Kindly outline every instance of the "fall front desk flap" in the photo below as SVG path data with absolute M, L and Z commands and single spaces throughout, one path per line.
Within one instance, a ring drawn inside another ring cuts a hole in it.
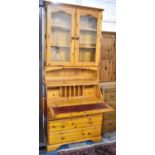
M 110 112 L 114 110 L 109 106 L 104 103 L 96 103 L 98 104 L 94 104 L 80 105 L 69 106 L 61 107 L 48 107 L 48 109 L 52 118 L 56 119 L 63 118 L 78 116 L 85 116 L 95 114 L 106 112 Z

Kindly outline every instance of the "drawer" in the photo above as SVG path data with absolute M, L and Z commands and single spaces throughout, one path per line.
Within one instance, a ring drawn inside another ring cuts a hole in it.
M 74 118 L 68 119 L 64 119 L 53 121 L 49 121 L 48 124 L 48 132 L 57 132 L 59 131 L 68 130 L 82 128 L 94 125 L 101 125 L 102 119 L 102 114 L 96 114 L 98 115 L 93 115 L 85 117 Z
M 103 121 L 112 119 L 116 119 L 116 111 L 112 112 L 108 112 L 103 114 Z
M 110 106 L 114 109 L 116 110 L 116 101 L 105 101 L 106 104 Z
M 106 98 L 104 99 L 105 101 L 116 100 L 116 93 L 114 92 L 107 92 L 109 93 L 105 93 L 104 97 Z
M 94 126 L 86 128 L 78 129 L 68 130 L 59 132 L 51 133 L 48 134 L 48 143 L 49 145 L 56 144 L 70 143 L 73 142 L 85 140 L 88 140 L 94 137 L 99 137 L 101 134 L 101 125 L 97 125 L 99 126 Z

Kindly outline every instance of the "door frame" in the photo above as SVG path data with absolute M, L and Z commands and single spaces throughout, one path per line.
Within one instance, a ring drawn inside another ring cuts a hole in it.
M 71 38 L 74 36 L 75 32 L 75 8 L 71 8 L 64 6 L 60 6 L 48 5 L 47 8 L 47 13 L 46 18 L 47 18 L 46 22 L 47 20 L 46 31 L 46 65 L 49 66 L 69 66 L 73 64 L 74 62 L 74 54 L 75 56 L 74 49 L 74 39 Z M 51 44 L 52 46 L 51 37 L 51 25 L 52 27 L 51 20 L 51 13 L 56 12 L 60 12 L 58 11 L 64 12 L 71 15 L 71 34 L 70 38 L 71 36 L 70 51 L 70 61 L 68 62 L 52 62 L 51 59 Z
M 75 37 L 79 39 L 76 39 L 75 44 L 75 64 L 79 66 L 98 66 L 99 62 L 100 54 L 100 41 L 101 35 L 102 19 L 102 12 L 100 11 L 93 11 L 92 13 L 92 10 L 86 9 L 88 10 L 84 9 L 76 9 L 76 28 Z M 96 18 L 97 18 L 97 28 L 96 45 L 95 58 L 95 62 L 80 62 L 78 61 L 79 57 L 79 46 L 80 24 L 80 16 L 87 16 L 85 15 L 90 15 Z

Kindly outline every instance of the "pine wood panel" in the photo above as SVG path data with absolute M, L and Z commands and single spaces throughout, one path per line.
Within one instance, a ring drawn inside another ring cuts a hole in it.
M 109 82 L 112 81 L 116 81 L 116 46 L 115 48 L 116 40 L 116 33 L 106 32 L 102 32 L 101 39 L 101 50 L 100 67 L 100 81 L 104 82 L 109 81 Z
M 106 120 L 112 119 L 116 119 L 116 111 L 112 112 L 106 113 L 105 112 L 104 117 L 103 119 Z
M 95 126 L 92 125 L 92 127 L 88 127 L 80 129 L 68 130 L 59 132 L 49 133 L 48 134 L 48 144 L 52 145 L 53 144 L 61 144 L 70 142 L 74 142 L 80 140 L 88 140 L 94 137 L 99 137 L 101 133 L 101 125 Z
M 88 127 L 94 125 L 101 125 L 102 119 L 102 114 L 96 114 L 98 115 L 93 115 L 85 117 L 81 117 L 66 119 L 56 120 L 52 121 L 48 121 L 48 131 L 49 133 L 62 131 L 67 130 L 82 128 Z
M 114 109 L 116 110 L 116 100 L 113 101 L 113 100 L 109 101 L 105 101 L 106 104 L 110 106 Z
M 114 92 L 108 92 L 110 93 L 105 93 L 105 101 L 117 100 L 116 99 L 116 93 Z
M 103 131 L 101 132 L 112 131 L 116 129 L 116 82 L 103 82 L 105 83 L 101 83 L 101 85 L 100 85 L 102 90 L 104 102 L 108 105 L 112 107 L 114 110 L 114 111 L 106 113 L 103 114 L 103 122 L 102 127 L 103 125 Z
M 116 118 L 112 118 L 114 119 L 111 118 L 109 119 L 104 119 L 105 122 L 103 128 L 103 132 L 107 132 L 116 130 Z
M 58 83 L 60 85 L 64 83 L 71 83 L 75 84 L 75 80 L 77 82 L 83 83 L 87 83 L 98 82 L 98 68 L 96 67 L 65 67 L 46 67 L 45 70 L 45 80 L 47 84 L 54 84 Z

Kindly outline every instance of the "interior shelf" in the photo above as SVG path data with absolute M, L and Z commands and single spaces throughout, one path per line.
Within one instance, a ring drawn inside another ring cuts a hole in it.
M 62 26 L 56 25 L 52 25 L 52 28 L 60 29 L 65 30 L 70 30 L 71 28 L 72 27 L 66 26 Z
M 70 46 L 68 45 L 51 45 L 51 47 L 61 47 L 70 48 Z
M 94 46 L 79 46 L 79 48 L 97 48 Z
M 87 31 L 96 32 L 97 30 L 96 29 L 86 28 L 80 28 L 80 31 Z

